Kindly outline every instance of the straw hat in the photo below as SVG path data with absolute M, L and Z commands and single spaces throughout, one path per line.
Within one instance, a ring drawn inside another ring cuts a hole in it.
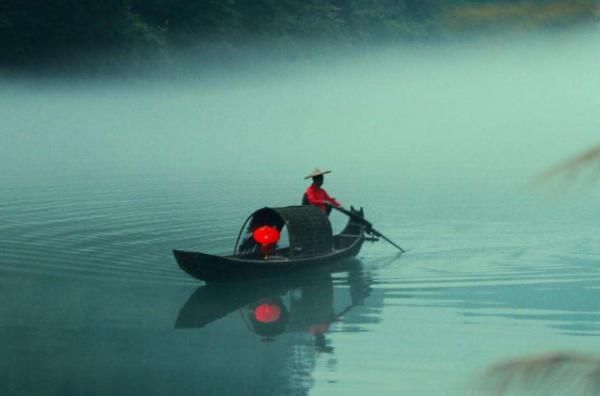
M 308 179 L 314 177 L 326 174 L 332 172 L 329 170 L 320 170 L 319 168 L 315 168 L 312 172 L 312 173 L 305 177 L 304 179 Z

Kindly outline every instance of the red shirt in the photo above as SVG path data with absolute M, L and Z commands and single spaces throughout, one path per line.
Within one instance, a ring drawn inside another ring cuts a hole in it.
M 327 208 L 326 202 L 331 204 L 337 207 L 341 206 L 335 199 L 329 196 L 325 190 L 313 184 L 306 189 L 306 195 L 308 200 L 310 204 L 317 206 L 324 212 L 326 212 Z

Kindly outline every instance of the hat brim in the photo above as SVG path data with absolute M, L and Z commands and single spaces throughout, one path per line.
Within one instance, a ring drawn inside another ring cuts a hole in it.
M 315 172 L 314 172 L 304 178 L 305 179 L 307 179 L 322 175 L 327 174 L 332 172 L 328 170 L 325 171 Z

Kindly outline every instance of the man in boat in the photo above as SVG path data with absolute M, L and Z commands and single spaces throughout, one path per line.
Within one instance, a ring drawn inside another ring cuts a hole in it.
M 327 192 L 321 187 L 324 181 L 324 174 L 331 173 L 329 170 L 322 170 L 315 168 L 312 173 L 305 177 L 304 179 L 312 178 L 313 182 L 307 189 L 303 197 L 302 204 L 306 205 L 310 204 L 319 207 L 322 211 L 328 215 L 332 209 L 330 205 L 341 207 L 340 203 L 333 198 L 329 196 Z

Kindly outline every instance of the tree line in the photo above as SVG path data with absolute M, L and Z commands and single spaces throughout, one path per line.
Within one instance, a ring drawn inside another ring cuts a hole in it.
M 444 15 L 457 19 L 462 15 L 447 12 L 463 9 L 473 11 L 473 7 L 488 7 L 492 5 L 524 4 L 518 0 L 257 0 L 1 0 L 0 5 L 0 66 L 37 66 L 54 62 L 68 62 L 97 54 L 111 54 L 102 58 L 108 63 L 113 59 L 137 62 L 168 57 L 168 52 L 174 48 L 209 45 L 234 50 L 253 43 L 262 41 L 289 48 L 309 42 L 319 41 L 348 45 L 362 43 L 430 38 L 443 34 Z M 568 4 L 596 4 L 596 0 L 569 0 Z M 537 0 L 526 4 L 552 4 L 552 1 Z

